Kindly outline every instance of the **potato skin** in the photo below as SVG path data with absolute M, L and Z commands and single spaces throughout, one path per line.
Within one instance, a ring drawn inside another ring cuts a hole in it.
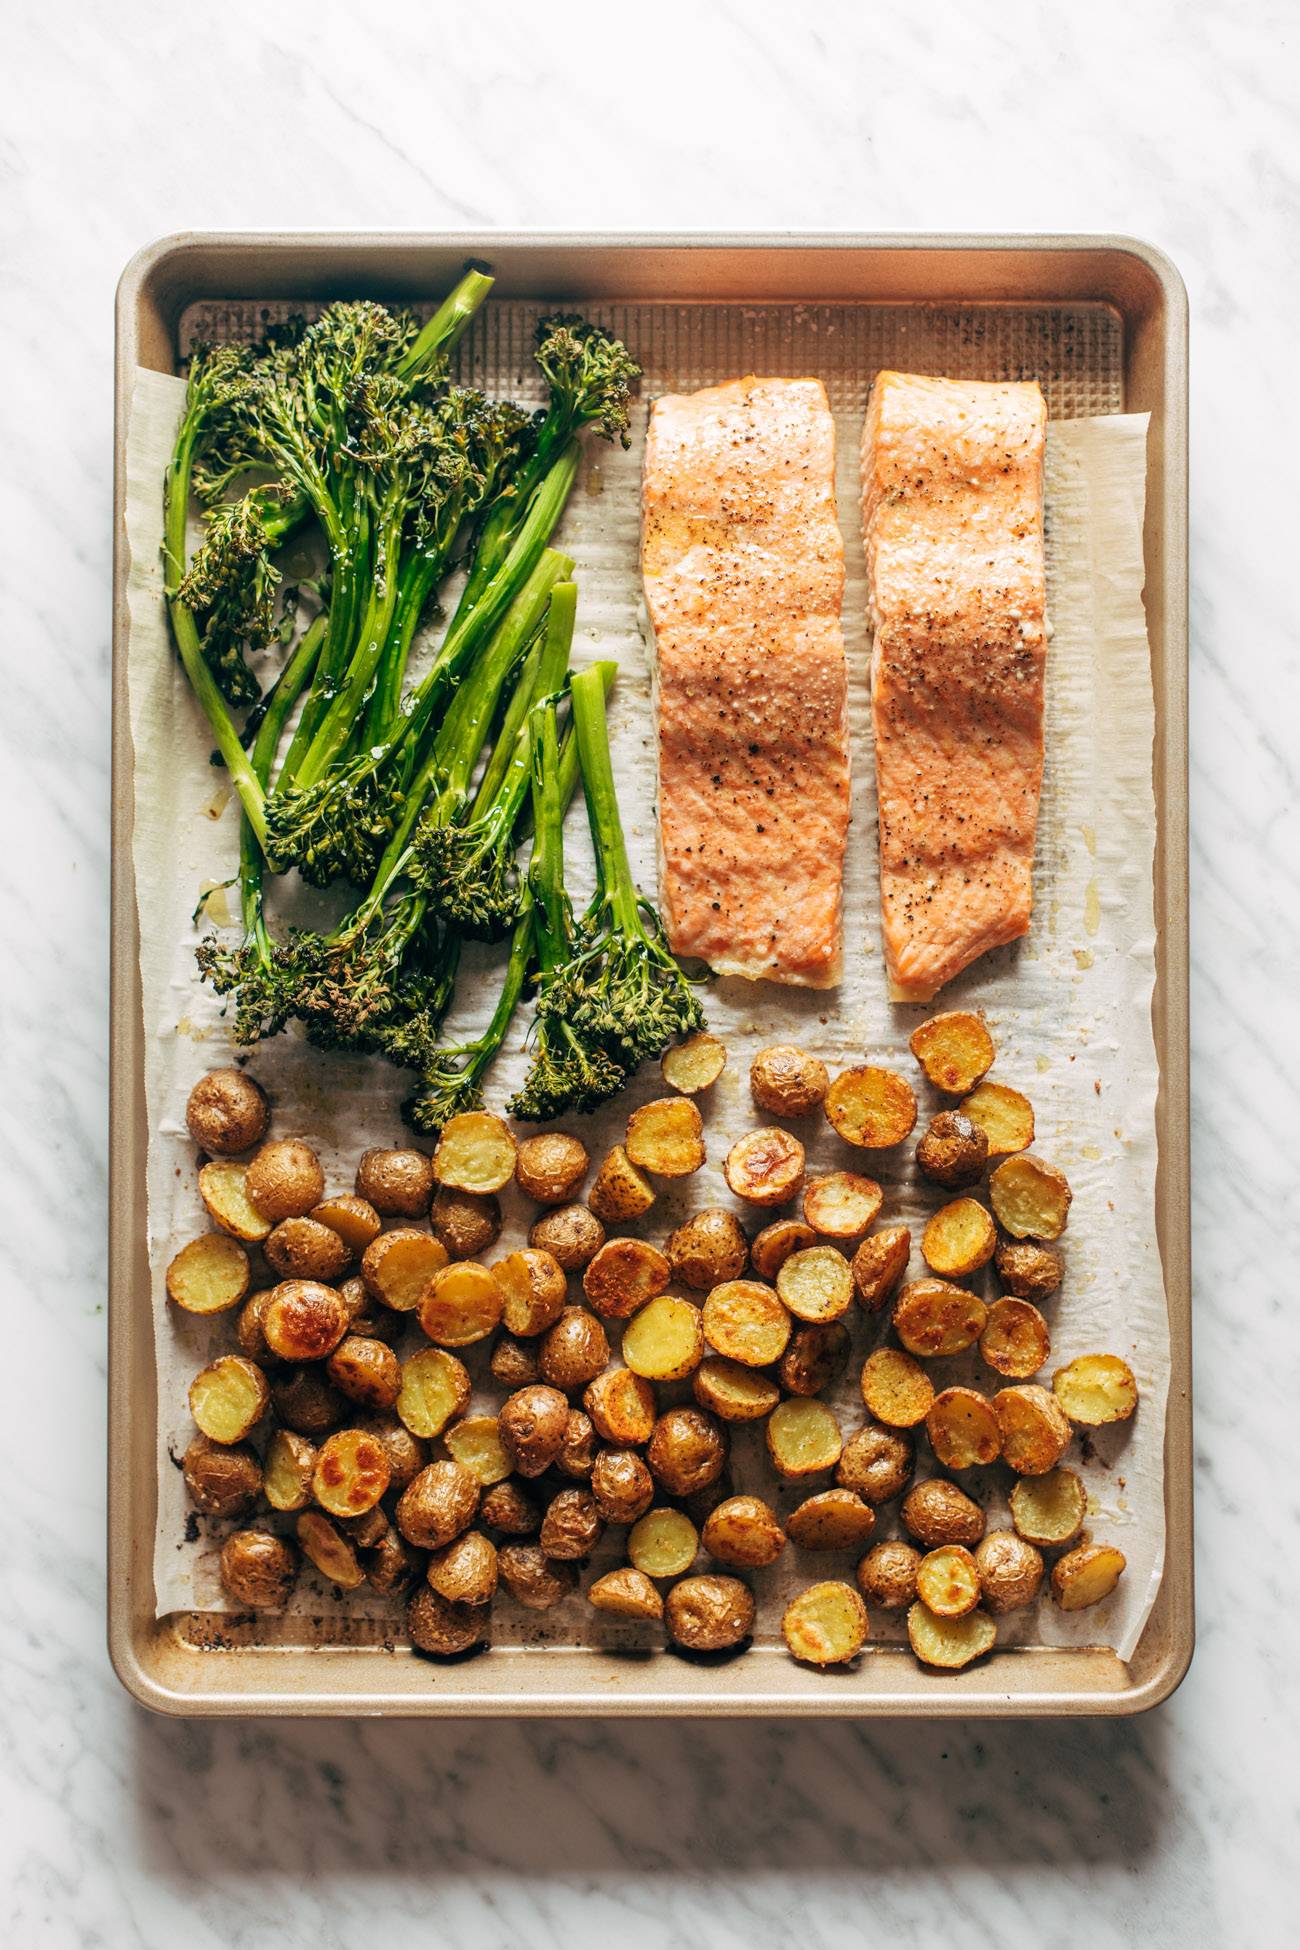
M 486 1640 L 490 1625 L 490 1606 L 451 1603 L 426 1584 L 413 1594 L 407 1606 L 406 1625 L 409 1638 L 416 1651 L 431 1657 L 450 1657 L 465 1653 Z
M 535 1342 L 521 1339 L 503 1332 L 494 1341 L 488 1367 L 494 1379 L 512 1392 L 540 1380 L 540 1355 Z
M 656 1195 L 654 1189 L 642 1173 L 631 1161 L 622 1145 L 616 1145 L 606 1156 L 588 1193 L 587 1204 L 591 1212 L 602 1222 L 621 1223 L 640 1217 L 653 1205 Z
M 566 1273 L 584 1270 L 605 1242 L 606 1230 L 600 1219 L 583 1204 L 576 1203 L 546 1211 L 531 1227 L 528 1237 L 530 1248 L 549 1251 Z
M 973 1549 L 985 1533 L 985 1517 L 978 1505 L 954 1484 L 940 1478 L 932 1478 L 915 1485 L 904 1500 L 901 1509 L 902 1522 L 910 1535 L 930 1550 L 948 1544 L 960 1544 Z
M 869 1423 L 848 1439 L 836 1468 L 835 1480 L 838 1487 L 852 1490 L 871 1506 L 883 1504 L 901 1493 L 909 1483 L 915 1464 L 914 1444 L 905 1433 Z
M 584 1386 L 604 1370 L 609 1361 L 610 1351 L 608 1338 L 599 1319 L 585 1308 L 574 1306 L 565 1308 L 543 1338 L 540 1353 L 542 1379 L 556 1389 L 573 1390 Z
M 432 1233 L 454 1261 L 480 1257 L 494 1246 L 501 1234 L 503 1224 L 501 1207 L 497 1194 L 462 1191 L 452 1187 L 440 1186 L 434 1195 L 429 1215 Z
M 760 1281 L 773 1285 L 782 1264 L 794 1252 L 804 1250 L 816 1244 L 816 1233 L 803 1220 L 781 1219 L 763 1228 L 751 1244 L 750 1255 L 754 1273 Z
M 409 1147 L 395 1148 L 374 1147 L 364 1152 L 356 1169 L 354 1189 L 357 1195 L 367 1200 L 382 1217 L 419 1219 L 429 1215 L 435 1188 L 432 1161 L 424 1154 Z
M 669 1592 L 665 1604 L 666 1627 L 673 1642 L 686 1651 L 714 1652 L 733 1648 L 752 1635 L 756 1606 L 751 1590 L 740 1579 L 710 1574 L 682 1578 Z
M 600 1516 L 608 1522 L 630 1526 L 652 1506 L 654 1498 L 654 1479 L 643 1457 L 628 1449 L 602 1449 L 595 1458 L 591 1478 L 591 1492 Z
M 297 1551 L 289 1541 L 264 1530 L 246 1529 L 231 1533 L 221 1551 L 220 1572 L 223 1587 L 238 1604 L 250 1609 L 280 1609 L 287 1602 L 298 1574 L 299 1560 Z
M 593 1607 L 619 1617 L 643 1620 L 661 1620 L 664 1608 L 662 1596 L 649 1577 L 631 1566 L 620 1566 L 592 1582 L 586 1594 Z
M 990 1612 L 998 1615 L 1029 1605 L 1037 1595 L 1044 1573 L 1044 1559 L 1035 1547 L 1011 1531 L 987 1532 L 974 1553 L 980 1580 L 983 1603 Z
M 247 1195 L 257 1210 L 274 1223 L 288 1218 L 305 1216 L 323 1200 L 325 1188 L 322 1168 L 314 1149 L 296 1138 L 264 1142 L 249 1164 L 246 1180 Z
M 697 1408 L 684 1406 L 667 1410 L 656 1423 L 648 1445 L 646 1460 L 656 1481 L 671 1496 L 684 1497 L 706 1488 L 718 1480 L 726 1464 L 728 1445 L 723 1425 L 713 1416 Z
M 707 1292 L 716 1285 L 742 1277 L 748 1258 L 748 1243 L 735 1215 L 725 1208 L 710 1207 L 693 1214 L 671 1234 L 666 1244 L 666 1252 L 672 1276 L 695 1291 Z
M 534 1536 L 540 1528 L 542 1512 L 515 1479 L 507 1479 L 490 1487 L 484 1492 L 479 1511 L 480 1521 L 510 1536 L 519 1537 Z
M 499 1577 L 515 1600 L 528 1610 L 545 1611 L 561 1602 L 577 1586 L 577 1570 L 573 1561 L 548 1558 L 538 1544 L 510 1543 L 498 1549 Z
M 563 1445 L 570 1405 L 560 1389 L 538 1382 L 517 1391 L 506 1400 L 499 1413 L 498 1425 L 501 1441 L 516 1471 L 526 1477 L 537 1477 L 555 1461 Z
M 917 1166 L 929 1180 L 953 1190 L 974 1183 L 981 1177 L 988 1160 L 988 1140 L 986 1134 L 961 1111 L 942 1111 L 932 1119 L 916 1150 Z
M 803 1324 L 796 1329 L 780 1361 L 778 1371 L 781 1385 L 789 1394 L 807 1397 L 815 1396 L 839 1377 L 846 1367 L 851 1345 L 851 1337 L 843 1322 L 837 1321 Z
M 426 1582 L 439 1596 L 451 1603 L 479 1606 L 488 1604 L 495 1592 L 498 1580 L 497 1549 L 480 1531 L 469 1530 L 432 1554 L 426 1568 Z
M 584 1406 L 601 1438 L 619 1448 L 647 1443 L 653 1430 L 657 1412 L 654 1391 L 650 1382 L 626 1368 L 612 1367 L 588 1384 L 583 1397 Z
M 271 1351 L 281 1360 L 302 1362 L 328 1358 L 345 1336 L 349 1322 L 346 1306 L 336 1290 L 316 1281 L 288 1280 L 274 1288 L 261 1320 L 262 1332 Z
M 874 1532 L 876 1521 L 874 1509 L 855 1492 L 841 1486 L 809 1496 L 787 1516 L 786 1526 L 790 1539 L 801 1549 L 812 1551 L 860 1549 Z
M 995 1252 L 995 1267 L 1003 1289 L 1015 1298 L 1038 1302 L 1048 1299 L 1059 1289 L 1063 1278 L 1063 1266 L 1060 1256 L 1045 1246 L 1033 1242 L 1006 1239 L 1000 1242 Z
M 383 1412 L 392 1408 L 397 1399 L 400 1387 L 400 1370 L 397 1358 L 391 1347 L 377 1339 L 348 1335 L 326 1361 L 326 1374 L 333 1385 L 350 1400 L 372 1411 Z
M 282 1280 L 299 1279 L 330 1283 L 340 1278 L 350 1263 L 351 1253 L 339 1234 L 309 1215 L 283 1220 L 276 1225 L 263 1243 L 263 1252 L 268 1263 Z
M 521 1140 L 518 1145 L 515 1170 L 516 1181 L 525 1195 L 546 1206 L 561 1206 L 574 1198 L 589 1169 L 589 1153 L 580 1140 L 570 1133 L 556 1130 L 543 1132 Z
M 855 1290 L 859 1304 L 868 1312 L 880 1312 L 892 1296 L 906 1271 L 910 1255 L 911 1237 L 909 1229 L 903 1226 L 888 1226 L 869 1236 L 858 1247 L 851 1264 Z
M 770 1046 L 757 1053 L 750 1066 L 750 1089 L 755 1104 L 769 1114 L 786 1118 L 797 1118 L 810 1115 L 822 1104 L 829 1086 L 829 1072 L 821 1060 L 796 1046 L 787 1044 Z
M 579 1480 L 589 1478 L 594 1465 L 596 1434 L 591 1418 L 582 1410 L 574 1408 L 568 1414 L 563 1442 L 554 1466 L 565 1476 Z
M 266 1096 L 254 1079 L 241 1069 L 227 1066 L 208 1073 L 194 1084 L 187 1101 L 185 1119 L 191 1138 L 208 1155 L 218 1157 L 234 1156 L 262 1142 L 269 1124 L 269 1111 Z
M 395 1516 L 398 1527 L 407 1541 L 418 1548 L 436 1549 L 450 1542 L 472 1524 L 480 1503 L 481 1485 L 468 1469 L 450 1459 L 428 1464 L 408 1485 L 398 1500 Z
M 859 1562 L 856 1573 L 859 1588 L 866 1601 L 889 1611 L 904 1610 L 915 1601 L 917 1573 L 921 1562 L 921 1552 L 902 1540 L 887 1540 L 874 1545 Z
M 749 1495 L 736 1495 L 723 1500 L 709 1514 L 702 1528 L 702 1541 L 705 1549 L 720 1562 L 738 1568 L 760 1568 L 775 1562 L 785 1548 L 786 1534 L 772 1508 L 760 1498 Z
M 293 1433 L 316 1440 L 340 1426 L 347 1412 L 347 1402 L 328 1381 L 322 1369 L 306 1366 L 297 1366 L 271 1377 L 272 1408 L 279 1421 Z
M 374 1547 L 366 1551 L 365 1580 L 380 1596 L 396 1595 L 407 1590 L 419 1571 L 421 1559 L 391 1525 Z
M 546 1508 L 538 1540 L 541 1549 L 548 1558 L 564 1561 L 584 1559 L 596 1548 L 605 1527 L 595 1498 L 589 1489 L 573 1485 L 557 1492 Z
M 567 1277 L 554 1256 L 543 1249 L 528 1247 L 509 1254 L 494 1264 L 492 1272 L 503 1292 L 502 1324 L 510 1334 L 524 1338 L 539 1336 L 555 1324 L 563 1311 L 568 1295 Z
M 199 1433 L 188 1445 L 182 1463 L 183 1478 L 191 1501 L 202 1513 L 222 1517 L 242 1516 L 255 1504 L 262 1488 L 263 1470 L 256 1453 L 247 1443 L 222 1445 Z

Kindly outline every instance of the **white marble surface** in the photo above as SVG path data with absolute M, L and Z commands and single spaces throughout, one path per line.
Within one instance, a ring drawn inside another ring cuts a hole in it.
M 0 1933 L 17 1947 L 389 1944 L 823 1946 L 872 1941 L 1274 1946 L 1289 1940 L 1298 1805 L 1294 1442 L 1300 1199 L 1289 1132 L 1299 1110 L 1295 620 L 1297 220 L 1300 216 L 1297 21 L 1286 0 L 1090 0 L 1087 6 L 666 0 L 643 13 L 616 6 L 278 5 L 9 0 L 0 147 L 6 438 L 0 484 L 5 952 L 0 967 L 0 1208 L 10 1346 L 0 1419 Z M 103 1292 L 111 302 L 117 272 L 138 243 L 174 228 L 291 225 L 1126 229 L 1164 245 L 1186 274 L 1193 307 L 1193 758 L 1200 1650 L 1172 1704 L 1137 1724 L 872 1728 L 768 1726 L 182 1726 L 148 1720 L 120 1694 L 103 1655 Z

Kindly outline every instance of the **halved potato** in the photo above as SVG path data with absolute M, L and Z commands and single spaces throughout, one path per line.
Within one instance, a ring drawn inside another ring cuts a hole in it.
M 749 1255 L 748 1241 L 734 1213 L 724 1207 L 709 1207 L 694 1213 L 673 1231 L 666 1243 L 665 1250 L 673 1277 L 697 1291 L 706 1293 L 718 1284 L 741 1277 L 745 1271 Z
M 559 1318 L 568 1298 L 567 1279 L 563 1268 L 550 1252 L 541 1248 L 529 1247 L 510 1253 L 492 1266 L 491 1273 L 503 1295 L 501 1319 L 506 1331 L 517 1338 L 528 1338 L 543 1334 Z
M 1084 1484 L 1076 1472 L 1067 1467 L 1058 1467 L 1038 1476 L 1020 1478 L 1011 1489 L 1009 1503 L 1013 1524 L 1018 1535 L 1029 1543 L 1045 1549 L 1065 1547 L 1075 1542 L 1083 1529 L 1087 1508 L 1087 1495 Z
M 1060 1256 L 1048 1248 L 1029 1241 L 1002 1240 L 997 1248 L 995 1262 L 998 1277 L 1006 1293 L 1021 1299 L 1040 1303 L 1051 1297 L 1060 1287 L 1064 1275 Z
M 780 1389 L 769 1376 L 732 1359 L 713 1354 L 702 1361 L 692 1377 L 692 1389 L 698 1405 L 728 1422 L 759 1421 L 775 1407 L 780 1398 Z
M 1138 1387 L 1131 1369 L 1121 1357 L 1112 1354 L 1096 1353 L 1081 1355 L 1053 1375 L 1052 1390 L 1072 1423 L 1087 1427 L 1097 1427 L 1129 1419 L 1137 1407 Z
M 616 1238 L 605 1242 L 587 1266 L 583 1275 L 583 1291 L 593 1308 L 605 1318 L 628 1318 L 648 1301 L 664 1293 L 670 1283 L 672 1268 L 668 1256 L 653 1245 L 633 1238 Z
M 900 1294 L 894 1306 L 893 1325 L 900 1341 L 909 1352 L 923 1358 L 948 1357 L 964 1351 L 977 1341 L 987 1321 L 987 1309 L 981 1297 L 935 1277 L 910 1282 Z
M 993 1398 L 993 1406 L 1001 1430 L 1003 1458 L 1016 1473 L 1022 1475 L 1041 1475 L 1054 1468 L 1068 1446 L 1072 1432 L 1071 1423 L 1053 1394 L 1041 1385 L 1029 1383 L 1000 1390 Z
M 264 1142 L 249 1163 L 246 1184 L 247 1194 L 253 1205 L 274 1223 L 282 1219 L 307 1214 L 324 1197 L 324 1179 L 318 1156 L 312 1148 L 300 1139 L 288 1138 Z
M 587 1588 L 587 1599 L 594 1607 L 619 1617 L 640 1620 L 662 1620 L 664 1606 L 662 1595 L 644 1572 L 632 1566 L 621 1566 L 602 1575 Z
M 1055 1564 L 1051 1576 L 1052 1596 L 1061 1609 L 1071 1611 L 1090 1607 L 1101 1602 L 1112 1593 L 1126 1567 L 1125 1555 L 1117 1548 L 1106 1545 L 1084 1545 L 1070 1551 Z
M 670 1506 L 658 1506 L 650 1510 L 633 1525 L 627 1539 L 628 1556 L 634 1568 L 653 1578 L 676 1577 L 688 1570 L 695 1560 L 699 1546 L 699 1532 L 685 1513 Z
M 363 1252 L 360 1270 L 367 1291 L 382 1304 L 397 1312 L 413 1312 L 418 1308 L 431 1279 L 450 1263 L 446 1248 L 429 1234 L 409 1228 L 395 1228 L 378 1236 Z
M 805 1154 L 803 1145 L 789 1133 L 777 1127 L 762 1127 L 746 1134 L 731 1147 L 723 1164 L 726 1182 L 734 1194 L 750 1203 L 762 1206 L 778 1206 L 796 1195 L 804 1182 Z
M 990 1401 L 977 1391 L 963 1387 L 950 1387 L 937 1395 L 926 1417 L 926 1429 L 936 1458 L 942 1466 L 954 1471 L 989 1465 L 997 1459 L 1002 1444 L 998 1418 Z
M 1028 1606 L 1038 1594 L 1044 1571 L 1043 1558 L 1034 1546 L 1012 1531 L 988 1532 L 976 1549 L 975 1556 L 983 1601 L 992 1614 L 999 1615 Z
M 543 1338 L 540 1350 L 540 1370 L 544 1381 L 561 1390 L 570 1391 L 584 1387 L 599 1375 L 608 1364 L 610 1352 L 608 1337 L 601 1322 L 595 1314 L 579 1305 L 564 1308 L 559 1318 Z
M 789 1341 L 792 1325 L 788 1311 L 772 1288 L 758 1281 L 740 1280 L 725 1282 L 711 1290 L 704 1303 L 702 1318 L 704 1337 L 718 1353 L 749 1367 L 764 1367 L 779 1359 Z
M 481 1111 L 472 1111 L 453 1116 L 443 1128 L 433 1156 L 433 1171 L 438 1184 L 473 1193 L 496 1193 L 514 1177 L 517 1152 L 515 1137 L 500 1117 Z
M 226 1445 L 242 1442 L 257 1424 L 269 1404 L 269 1387 L 262 1370 L 244 1356 L 229 1355 L 220 1357 L 201 1370 L 191 1383 L 188 1396 L 190 1413 L 200 1432 L 214 1442 Z
M 617 1145 L 607 1154 L 588 1193 L 587 1205 L 596 1218 L 607 1223 L 621 1223 L 642 1216 L 654 1203 L 656 1196 L 654 1188 L 628 1157 L 623 1146 Z
M 326 1359 L 342 1341 L 352 1321 L 344 1297 L 335 1288 L 310 1280 L 287 1280 L 275 1286 L 261 1318 L 261 1329 L 268 1347 L 278 1359 L 291 1362 L 308 1362 Z
M 313 1209 L 309 1216 L 334 1232 L 342 1239 L 351 1256 L 359 1257 L 382 1229 L 380 1215 L 368 1200 L 356 1194 L 342 1194 L 325 1200 Z
M 950 1543 L 960 1543 L 969 1547 L 978 1544 L 985 1532 L 985 1516 L 979 1506 L 955 1484 L 941 1478 L 931 1478 L 917 1484 L 910 1490 L 901 1507 L 901 1516 L 904 1527 L 917 1541 L 932 1549 Z
M 856 1589 L 841 1580 L 824 1580 L 805 1589 L 788 1604 L 782 1618 L 782 1634 L 791 1653 L 797 1660 L 820 1667 L 845 1663 L 857 1656 L 868 1638 L 869 1624 L 866 1606 Z
M 826 1066 L 820 1059 L 795 1045 L 773 1045 L 758 1052 L 752 1060 L 750 1071 L 751 1094 L 756 1105 L 770 1114 L 788 1119 L 808 1115 L 824 1101 L 829 1081 Z
M 788 1516 L 786 1526 L 789 1537 L 799 1548 L 811 1551 L 834 1551 L 861 1548 L 873 1534 L 876 1526 L 875 1509 L 855 1492 L 846 1488 L 837 1487 L 817 1493 L 803 1500 Z
M 1013 1380 L 1027 1380 L 1042 1369 L 1050 1354 L 1050 1338 L 1046 1322 L 1039 1310 L 1027 1301 L 1003 1297 L 992 1303 L 979 1345 L 982 1359 L 1000 1375 Z
M 961 1618 L 974 1610 L 980 1599 L 981 1587 L 976 1559 L 966 1547 L 952 1543 L 929 1552 L 917 1567 L 917 1592 L 920 1599 L 936 1617 L 947 1619 Z
M 918 1169 L 932 1182 L 953 1190 L 974 1183 L 982 1177 L 988 1158 L 987 1140 L 982 1130 L 959 1110 L 944 1110 L 932 1118 L 917 1145 L 915 1154 Z
M 358 1516 L 374 1508 L 389 1487 L 390 1468 L 384 1447 L 377 1437 L 363 1430 L 349 1428 L 329 1436 L 318 1450 L 312 1478 L 312 1489 L 317 1503 L 332 1515 L 340 1518 Z
M 909 1039 L 909 1046 L 932 1085 L 950 1095 L 962 1095 L 972 1090 L 992 1066 L 995 1055 L 994 1043 L 981 1016 L 964 1011 L 951 1011 L 939 1014 L 918 1026 Z
M 924 1230 L 921 1247 L 923 1258 L 935 1274 L 950 1278 L 960 1278 L 978 1271 L 992 1259 L 997 1243 L 997 1231 L 990 1212 L 973 1197 L 961 1197 L 946 1204 L 930 1218 Z
M 781 1302 L 795 1317 L 808 1322 L 821 1323 L 837 1320 L 846 1313 L 852 1301 L 854 1289 L 850 1264 L 841 1251 L 829 1246 L 816 1246 L 793 1254 L 784 1262 L 777 1276 L 777 1293 Z
M 760 1279 L 769 1283 L 774 1282 L 782 1264 L 793 1252 L 813 1246 L 816 1242 L 816 1235 L 811 1227 L 798 1220 L 781 1219 L 763 1228 L 756 1236 L 750 1249 L 750 1256 L 753 1269 Z
M 651 1102 L 633 1111 L 628 1118 L 624 1147 L 626 1155 L 635 1168 L 668 1178 L 687 1177 L 699 1170 L 706 1156 L 700 1112 L 688 1097 L 678 1096 Z
M 910 1256 L 911 1234 L 907 1226 L 896 1225 L 883 1228 L 863 1241 L 855 1254 L 850 1266 L 859 1303 L 868 1312 L 879 1312 L 895 1291 L 906 1270 Z
M 525 1195 L 546 1206 L 559 1206 L 574 1200 L 589 1168 L 589 1155 L 584 1144 L 572 1133 L 551 1129 L 523 1139 L 517 1146 L 515 1170 L 516 1181 Z
M 846 1367 L 851 1347 L 851 1335 L 842 1321 L 802 1324 L 796 1329 L 780 1361 L 779 1377 L 782 1388 L 791 1395 L 815 1396 L 835 1381 Z
M 903 1350 L 881 1345 L 864 1362 L 861 1378 L 861 1390 L 865 1406 L 874 1418 L 888 1427 L 899 1429 L 912 1428 L 924 1421 L 935 1398 L 935 1387 L 926 1371 L 914 1357 Z
M 775 1513 L 765 1501 L 751 1494 L 727 1497 L 715 1507 L 706 1520 L 702 1534 L 703 1547 L 719 1561 L 733 1567 L 762 1568 L 774 1562 L 786 1546 L 786 1535 Z
M 912 1546 L 900 1540 L 887 1540 L 874 1545 L 859 1562 L 856 1573 L 859 1588 L 869 1605 L 876 1604 L 888 1611 L 901 1611 L 916 1600 L 916 1576 L 922 1554 Z
M 728 1053 L 725 1043 L 707 1032 L 701 1031 L 668 1048 L 661 1058 L 660 1068 L 665 1081 L 671 1088 L 688 1096 L 700 1094 L 715 1083 L 725 1067 Z
M 878 1217 L 883 1201 L 883 1190 L 875 1180 L 849 1171 L 835 1171 L 809 1179 L 801 1202 L 804 1218 L 818 1233 L 826 1237 L 847 1240 L 859 1238 Z
M 635 1373 L 653 1381 L 670 1381 L 684 1378 L 698 1366 L 704 1352 L 705 1334 L 700 1310 L 688 1301 L 664 1294 L 648 1302 L 629 1322 L 623 1336 L 622 1351 L 624 1362 Z
M 919 1601 L 910 1607 L 907 1620 L 909 1642 L 914 1653 L 922 1663 L 943 1670 L 959 1670 L 991 1650 L 996 1640 L 996 1627 L 992 1617 L 978 1608 L 959 1618 L 941 1618 Z
M 989 1182 L 989 1195 L 998 1222 L 1011 1237 L 1053 1241 L 1065 1230 L 1072 1194 L 1065 1176 L 1054 1166 L 1030 1153 L 1021 1153 L 1008 1158 L 992 1172 Z
M 276 1429 L 272 1435 L 266 1449 L 263 1467 L 263 1493 L 271 1507 L 282 1512 L 295 1512 L 306 1507 L 310 1499 L 312 1476 L 315 1466 L 316 1448 L 308 1439 L 285 1429 Z
M 187 1243 L 171 1260 L 166 1270 L 166 1289 L 169 1299 L 184 1311 L 198 1315 L 208 1315 L 231 1310 L 244 1299 L 250 1285 L 250 1263 L 247 1254 L 238 1242 L 224 1233 L 209 1233 Z
M 1032 1143 L 1035 1133 L 1034 1112 L 1029 1099 L 1012 1087 L 994 1082 L 983 1082 L 959 1105 L 962 1111 L 986 1136 L 989 1158 L 1007 1156 L 1025 1149 Z
M 487 1267 L 472 1261 L 457 1261 L 440 1269 L 429 1282 L 417 1311 L 421 1328 L 431 1341 L 446 1347 L 464 1347 L 485 1339 L 500 1324 L 505 1302 L 504 1290 Z
M 440 1434 L 451 1420 L 462 1412 L 471 1396 L 471 1381 L 468 1371 L 458 1358 L 439 1347 L 426 1347 L 414 1352 L 402 1363 L 400 1385 L 394 1411 L 411 1434 L 422 1439 L 430 1439 Z
M 627 1367 L 614 1367 L 595 1377 L 586 1387 L 583 1398 L 584 1407 L 602 1440 L 620 1445 L 638 1446 L 648 1442 L 654 1426 L 657 1410 L 653 1388 L 648 1380 Z
M 247 1194 L 247 1165 L 224 1159 L 207 1163 L 201 1167 L 198 1176 L 200 1197 L 213 1222 L 235 1238 L 248 1243 L 259 1243 L 269 1235 L 273 1224 L 252 1203 Z
M 481 1414 L 463 1417 L 445 1429 L 443 1439 L 449 1455 L 487 1488 L 502 1482 L 511 1474 L 512 1463 L 501 1440 L 498 1419 L 495 1415 Z
M 327 1581 L 344 1590 L 358 1588 L 364 1581 L 364 1574 L 357 1551 L 352 1542 L 330 1517 L 317 1510 L 305 1510 L 297 1517 L 296 1532 L 298 1542 L 304 1554 Z
M 783 1478 L 794 1479 L 832 1469 L 839 1460 L 844 1446 L 839 1422 L 828 1406 L 814 1398 L 792 1398 L 782 1401 L 773 1411 L 766 1425 L 766 1446 L 773 1465 Z
M 383 1413 L 393 1408 L 400 1388 L 400 1370 L 397 1356 L 389 1345 L 375 1338 L 348 1333 L 326 1362 L 326 1374 L 331 1384 L 351 1401 L 368 1410 Z
M 886 1149 L 903 1141 L 914 1127 L 917 1115 L 917 1100 L 909 1083 L 897 1073 L 874 1065 L 847 1069 L 832 1081 L 823 1105 L 827 1119 L 840 1137 L 859 1148 Z
M 911 1477 L 915 1460 L 914 1443 L 907 1433 L 869 1422 L 849 1436 L 837 1466 L 835 1479 L 837 1486 L 851 1490 L 875 1508 L 901 1494 Z

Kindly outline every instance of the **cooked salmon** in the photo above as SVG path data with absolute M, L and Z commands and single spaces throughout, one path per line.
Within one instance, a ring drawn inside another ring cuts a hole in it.
M 863 511 L 873 631 L 872 696 L 879 811 L 882 928 L 891 995 L 923 1002 L 981 955 L 1027 933 L 1032 905 L 1032 862 L 1043 762 L 1043 715 L 1046 648 L 1042 483 L 1047 408 L 1038 384 L 959 381 L 886 371 L 876 376 L 863 436 Z
M 850 807 L 845 656 L 841 620 L 845 557 L 834 504 L 834 424 L 821 382 L 748 377 L 687 395 L 660 398 L 652 410 L 644 465 L 642 568 L 656 648 L 662 915 L 673 952 L 702 959 L 718 972 L 823 987 L 838 980 L 841 958 L 841 878 Z

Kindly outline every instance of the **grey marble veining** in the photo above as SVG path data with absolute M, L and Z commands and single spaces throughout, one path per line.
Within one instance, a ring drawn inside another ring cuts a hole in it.
M 16 1947 L 420 1944 L 831 1947 L 852 1942 L 1273 1947 L 1287 1942 L 1299 1811 L 1295 1442 L 1300 831 L 1295 620 L 1300 33 L 1285 0 L 967 4 L 667 0 L 647 11 L 593 5 L 347 8 L 228 0 L 220 9 L 9 0 L 0 141 L 4 464 L 0 471 L 0 612 L 4 655 L 0 1202 L 9 1342 L 0 1421 L 0 1932 Z M 252 225 L 1122 229 L 1158 241 L 1185 272 L 1193 303 L 1193 884 L 1200 1650 L 1170 1706 L 1140 1723 L 1043 1726 L 182 1726 L 147 1720 L 119 1693 L 103 1655 L 103 1349 L 111 293 L 135 246 L 171 229 Z

